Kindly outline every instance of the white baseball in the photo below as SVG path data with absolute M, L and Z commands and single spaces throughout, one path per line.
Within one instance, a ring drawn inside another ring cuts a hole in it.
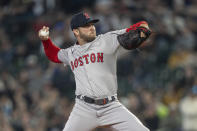
M 43 30 L 40 31 L 40 36 L 48 36 L 49 35 L 49 31 Z

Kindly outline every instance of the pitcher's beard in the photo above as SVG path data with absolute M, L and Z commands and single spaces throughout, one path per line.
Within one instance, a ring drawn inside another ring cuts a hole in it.
M 94 39 L 95 41 L 96 35 L 88 35 L 84 33 L 80 33 L 80 38 L 84 40 L 84 41 L 88 43 L 88 42 L 92 42 Z

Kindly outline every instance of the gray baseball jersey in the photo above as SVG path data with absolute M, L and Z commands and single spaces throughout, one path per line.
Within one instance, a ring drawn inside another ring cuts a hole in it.
M 64 63 L 65 65 L 69 65 L 71 68 L 74 74 L 76 83 L 76 90 L 75 94 L 78 95 L 85 95 L 94 98 L 102 98 L 114 95 L 118 94 L 117 93 L 117 84 L 116 67 L 116 63 L 118 55 L 125 51 L 125 52 L 128 50 L 124 50 L 119 44 L 117 39 L 117 35 L 125 32 L 125 29 L 122 30 L 114 31 L 104 34 L 97 36 L 95 40 L 91 42 L 85 44 L 81 46 L 76 44 L 73 46 L 69 48 L 65 49 L 61 49 L 58 53 L 58 59 Z
M 117 37 L 118 33 L 119 34 L 125 33 L 125 30 L 120 30 L 118 31 L 109 32 L 105 34 L 97 36 L 95 40 L 91 42 L 85 44 L 81 46 L 77 44 L 69 48 L 65 49 L 61 49 L 58 53 L 58 59 L 66 65 L 70 66 L 74 74 L 76 83 L 76 95 L 83 95 L 88 96 L 92 98 L 104 98 L 117 95 L 117 85 L 116 66 L 116 62 L 119 55 L 128 51 L 122 48 L 118 42 Z M 149 131 L 137 118 L 137 117 L 124 107 L 117 99 L 109 104 L 103 105 L 90 104 L 76 98 L 76 102 L 71 113 L 63 131 L 91 131 L 97 127 L 109 126 L 113 129 L 117 131 Z

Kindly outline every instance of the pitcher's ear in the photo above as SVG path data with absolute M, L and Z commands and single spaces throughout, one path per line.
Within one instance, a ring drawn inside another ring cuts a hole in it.
M 77 29 L 73 29 L 73 32 L 75 36 L 78 36 L 79 34 L 79 30 Z

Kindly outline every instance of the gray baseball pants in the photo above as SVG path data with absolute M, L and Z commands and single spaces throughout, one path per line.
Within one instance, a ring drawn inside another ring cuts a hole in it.
M 67 122 L 63 130 L 64 131 L 91 131 L 96 128 L 99 127 L 109 127 L 113 129 L 115 130 L 113 131 L 149 131 L 149 129 L 144 126 L 134 114 L 133 114 L 117 100 L 105 105 L 100 105 L 90 104 L 76 98 L 76 102 L 71 113 Z

